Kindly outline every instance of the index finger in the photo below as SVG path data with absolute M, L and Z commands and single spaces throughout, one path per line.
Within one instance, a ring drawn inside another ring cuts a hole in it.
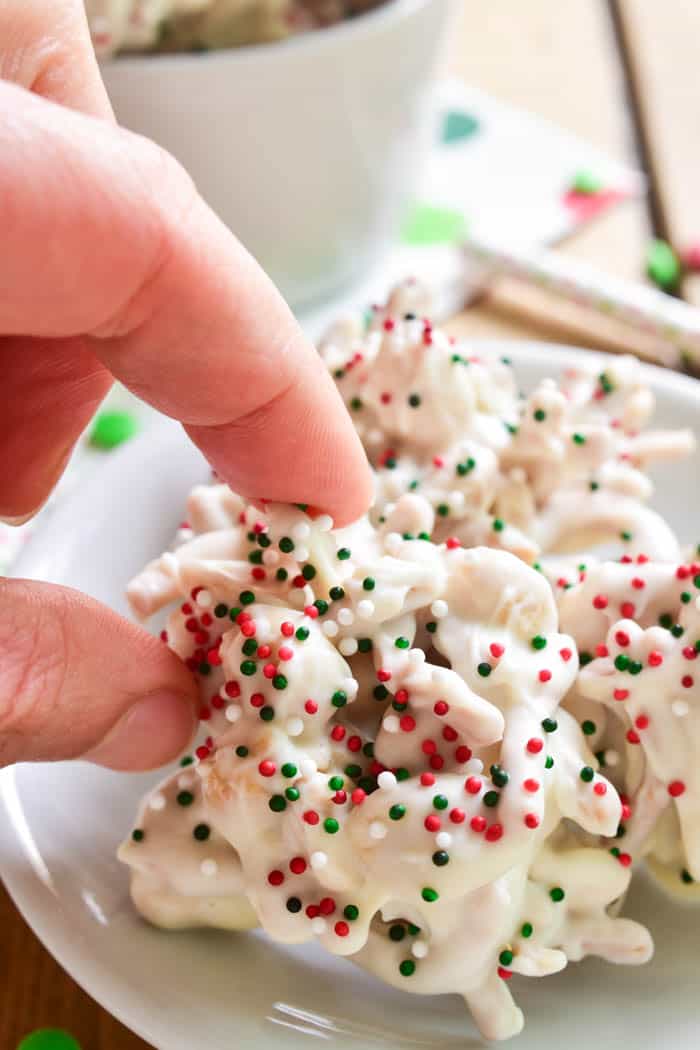
M 0 217 L 4 246 L 0 264 L 0 333 L 44 337 L 48 353 L 53 339 L 87 335 L 91 349 L 111 373 L 156 407 L 181 421 L 222 478 L 247 495 L 312 504 L 329 512 L 340 524 L 359 516 L 369 503 L 370 479 L 364 453 L 333 382 L 277 291 L 247 252 L 205 204 L 180 166 L 154 144 L 103 122 L 64 109 L 10 85 L 0 83 L 0 151 L 7 160 L 0 171 Z

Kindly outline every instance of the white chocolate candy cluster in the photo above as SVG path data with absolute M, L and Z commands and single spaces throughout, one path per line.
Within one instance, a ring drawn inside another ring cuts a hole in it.
M 364 520 L 342 531 L 295 508 L 247 506 L 223 486 L 197 488 L 190 499 L 189 521 L 195 536 L 147 567 L 128 589 L 135 610 L 147 616 L 177 598 L 181 603 L 168 619 L 165 638 L 200 678 L 205 739 L 192 766 L 183 766 L 144 801 L 133 835 L 120 854 L 133 868 L 133 900 L 147 918 L 163 926 L 207 925 L 246 930 L 257 920 L 274 939 L 290 943 L 315 940 L 391 982 L 424 993 L 457 991 L 464 996 L 484 1034 L 499 1039 L 518 1033 L 524 1021 L 506 986 L 512 972 L 544 976 L 589 953 L 624 962 L 644 962 L 652 950 L 647 932 L 637 924 L 608 916 L 607 908 L 626 891 L 629 873 L 598 841 L 618 828 L 623 807 L 614 788 L 600 773 L 579 726 L 558 704 L 575 680 L 578 664 L 572 639 L 557 632 L 557 609 L 547 579 L 508 552 L 403 539 L 396 523 L 412 535 L 433 525 L 433 509 L 419 495 L 405 494 L 379 527 Z
M 217 49 L 277 41 L 298 33 L 333 24 L 376 6 L 382 0 L 84 0 L 96 54 L 102 57 L 123 51 Z
M 649 959 L 653 946 L 645 928 L 618 915 L 636 860 L 644 857 L 664 880 L 691 894 L 700 875 L 699 800 L 694 662 L 700 647 L 700 564 L 684 563 L 675 535 L 649 506 L 648 463 L 685 454 L 693 445 L 688 433 L 645 431 L 654 403 L 635 360 L 602 358 L 522 398 L 509 363 L 480 349 L 478 355 L 429 324 L 423 289 L 407 281 L 367 322 L 339 322 L 320 349 L 344 396 L 376 472 L 376 500 L 369 516 L 342 530 L 298 507 L 249 503 L 219 484 L 195 488 L 174 547 L 145 568 L 129 587 L 131 605 L 142 620 L 170 607 L 164 638 L 200 682 L 202 737 L 195 754 L 145 799 L 120 857 L 131 866 L 134 903 L 148 920 L 169 928 L 208 925 L 236 931 L 258 925 L 285 944 L 315 941 L 398 987 L 421 994 L 459 993 L 485 1037 L 503 1039 L 520 1032 L 524 1020 L 509 991 L 510 975 L 545 976 L 589 954 L 632 965 Z M 620 561 L 600 561 L 582 553 L 593 544 L 613 541 L 624 552 Z

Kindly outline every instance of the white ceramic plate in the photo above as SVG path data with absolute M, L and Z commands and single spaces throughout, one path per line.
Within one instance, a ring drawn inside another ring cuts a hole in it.
M 113 774 L 81 763 L 14 767 L 0 776 L 0 871 L 20 909 L 47 947 L 92 996 L 159 1050 L 299 1050 L 321 1044 L 362 1050 L 483 1046 L 458 997 L 423 998 L 384 987 L 348 963 L 311 948 L 278 948 L 260 934 L 162 933 L 140 922 L 129 904 L 126 872 L 113 857 L 121 837 L 130 829 L 137 800 L 156 778 Z M 527 1016 L 525 1033 L 509 1044 L 516 1050 L 612 1048 L 636 1043 L 646 1049 L 697 1050 L 700 1025 L 697 1009 L 697 955 L 700 944 L 700 911 L 673 903 L 641 879 L 628 900 L 627 913 L 648 923 L 658 944 L 655 960 L 643 969 L 615 968 L 593 959 L 542 981 L 515 978 L 512 987 Z M 131 575 L 168 544 L 189 487 L 207 473 L 203 463 L 176 426 L 165 422 L 110 457 L 103 469 L 70 492 L 48 522 L 37 532 L 18 565 L 19 574 L 77 586 L 126 613 L 123 589 Z M 657 476 L 657 503 L 685 541 L 700 540 L 700 490 L 697 461 L 668 467 Z M 660 425 L 694 427 L 700 438 L 700 383 L 652 368 L 649 373 L 658 395 Z M 544 345 L 504 344 L 501 349 L 515 360 L 525 386 L 576 361 L 577 352 Z

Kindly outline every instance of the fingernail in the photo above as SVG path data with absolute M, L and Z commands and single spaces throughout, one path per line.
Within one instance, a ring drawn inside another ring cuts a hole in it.
M 157 693 L 144 698 L 127 711 L 102 741 L 83 757 L 88 761 L 117 770 L 141 771 L 156 768 L 171 760 L 187 747 L 194 734 L 196 723 L 192 702 L 186 696 L 170 693 Z
M 38 511 L 33 511 L 27 514 L 15 517 L 9 516 L 0 516 L 0 522 L 11 527 L 18 527 L 29 521 Z

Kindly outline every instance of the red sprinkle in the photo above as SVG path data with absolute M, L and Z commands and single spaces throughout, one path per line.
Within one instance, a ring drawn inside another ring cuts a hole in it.
M 409 698 L 409 693 L 405 688 L 401 688 L 395 692 L 395 700 L 397 703 L 404 704 L 408 702 Z
M 620 688 L 614 690 L 613 695 L 615 700 L 620 701 L 626 700 L 629 696 L 629 690 L 625 689 L 618 689 Z
M 594 598 L 592 603 L 594 607 L 599 610 L 602 610 L 606 608 L 608 604 L 608 598 L 604 595 L 596 595 Z
M 363 803 L 366 797 L 366 793 L 363 789 L 359 787 L 352 791 L 351 798 L 353 805 L 359 805 Z
M 503 826 L 495 822 L 495 824 L 490 825 L 486 831 L 485 837 L 487 841 L 492 842 L 498 841 L 503 835 Z
M 630 643 L 630 638 L 626 631 L 618 630 L 615 634 L 615 640 L 619 647 L 627 647 Z
M 660 652 L 656 651 L 651 651 L 648 656 L 648 664 L 653 667 L 660 666 L 663 662 L 663 656 Z
M 449 537 L 446 541 L 446 545 L 447 549 L 452 550 L 461 547 L 461 541 L 455 537 Z
M 648 727 L 650 720 L 648 716 L 644 714 L 640 714 L 635 720 L 635 725 L 637 729 L 642 730 L 646 729 Z
M 460 824 L 464 822 L 466 816 L 463 810 L 455 807 L 450 811 L 449 816 L 450 821 L 455 824 Z
M 509 970 L 501 966 L 500 965 L 497 969 L 498 976 L 505 981 L 509 980 L 512 976 L 512 971 Z
M 527 827 L 531 829 L 535 829 L 539 826 L 540 822 L 539 818 L 536 814 L 532 813 L 527 813 L 524 818 L 524 822 Z M 487 837 L 488 839 L 488 832 Z
M 688 660 L 693 660 L 697 658 L 697 650 L 692 646 L 685 646 L 682 651 L 684 658 Z
M 538 676 L 540 682 L 545 683 L 551 680 L 552 674 L 550 670 L 546 669 L 541 669 Z
M 306 861 L 301 857 L 294 857 L 290 862 L 289 867 L 292 872 L 297 875 L 303 874 L 307 867 Z
M 686 787 L 685 782 L 678 780 L 673 780 L 668 786 L 668 792 L 671 797 L 676 798 L 684 794 Z
M 461 764 L 467 762 L 472 756 L 472 752 L 470 748 L 465 745 L 461 745 L 456 749 L 455 754 L 456 761 Z
M 270 760 L 264 760 L 259 763 L 258 769 L 261 775 L 268 778 L 274 776 L 276 769 L 275 763 Z
M 263 707 L 265 700 L 264 695 L 260 693 L 256 693 L 251 696 L 250 701 L 252 707 L 258 708 Z
M 311 699 L 307 699 L 304 706 L 306 712 L 312 715 L 318 712 L 318 705 L 315 701 Z
M 326 916 L 332 914 L 335 910 L 336 906 L 335 899 L 328 897 L 324 897 L 319 903 L 320 914 Z
M 320 819 L 319 815 L 316 811 L 311 810 L 304 812 L 303 817 L 304 821 L 311 826 L 314 826 L 318 824 Z
M 434 754 L 430 756 L 429 763 L 431 769 L 438 771 L 442 769 L 444 765 L 444 758 L 438 754 Z
M 466 779 L 464 786 L 467 793 L 474 795 L 479 794 L 482 788 L 482 783 L 480 779 L 474 776 L 471 776 Z
M 631 602 L 622 602 L 620 608 L 620 610 L 623 617 L 628 618 L 633 618 L 635 614 L 635 605 Z
M 333 727 L 330 734 L 331 737 L 334 741 L 339 742 L 343 740 L 346 734 L 346 730 L 344 726 L 338 724 Z
M 482 816 L 473 816 L 470 822 L 470 826 L 474 831 L 479 833 L 484 831 L 486 827 L 487 823 L 486 819 Z
M 505 651 L 504 646 L 498 643 L 490 643 L 489 650 L 492 656 L 497 659 L 501 657 Z
M 527 778 L 523 783 L 523 788 L 530 793 L 534 793 L 538 791 L 540 787 L 539 783 L 536 779 L 532 778 Z
M 527 742 L 526 749 L 530 754 L 536 754 L 540 753 L 543 747 L 543 741 L 538 738 L 532 738 Z
M 684 688 L 690 688 L 694 685 L 694 681 L 693 676 L 687 675 L 682 677 L 681 683 Z
M 420 781 L 423 786 L 434 786 L 436 778 L 433 773 L 429 772 L 425 772 L 421 774 Z
M 347 745 L 348 749 L 352 752 L 358 752 L 362 746 L 362 742 L 361 738 L 357 735 L 353 735 L 348 738 Z
M 284 875 L 282 871 L 278 870 L 272 870 L 268 875 L 268 880 L 269 884 L 273 886 L 277 886 L 281 885 L 284 881 Z
M 423 753 L 427 755 L 431 755 L 435 753 L 437 749 L 437 746 L 435 742 L 429 739 L 427 739 L 421 742 L 421 749 Z
M 564 662 L 568 662 L 572 656 L 572 650 L 568 648 L 562 648 L 560 651 L 560 656 Z
M 441 717 L 447 714 L 449 710 L 449 706 L 446 701 L 442 700 L 438 700 L 434 705 L 433 709 L 435 714 Z
M 638 734 L 636 730 L 631 728 L 626 732 L 626 737 L 627 741 L 631 744 L 636 745 L 640 743 L 640 739 Z
M 349 925 L 344 921 L 340 921 L 336 923 L 334 928 L 335 932 L 338 937 L 346 937 L 349 933 Z
M 239 697 L 241 691 L 238 682 L 234 681 L 228 681 L 225 683 L 224 690 L 228 697 L 234 699 Z
M 402 731 L 407 732 L 412 732 L 416 727 L 416 723 L 415 719 L 410 715 L 405 715 L 401 717 L 399 724 Z
M 617 858 L 620 864 L 624 867 L 629 867 L 632 862 L 632 856 L 628 853 L 620 853 Z
M 440 817 L 434 814 L 429 814 L 425 819 L 424 824 L 425 828 L 430 832 L 434 833 L 439 831 L 441 827 L 441 821 Z
M 201 761 L 206 760 L 209 756 L 211 752 L 209 747 L 205 746 L 201 746 L 196 749 L 195 753 L 197 758 Z
M 451 726 L 445 726 L 442 731 L 442 735 L 443 739 L 449 742 L 453 742 L 458 739 L 458 734 Z
M 391 672 L 385 669 L 380 668 L 376 673 L 376 676 L 379 681 L 383 683 L 391 680 L 392 674 Z

